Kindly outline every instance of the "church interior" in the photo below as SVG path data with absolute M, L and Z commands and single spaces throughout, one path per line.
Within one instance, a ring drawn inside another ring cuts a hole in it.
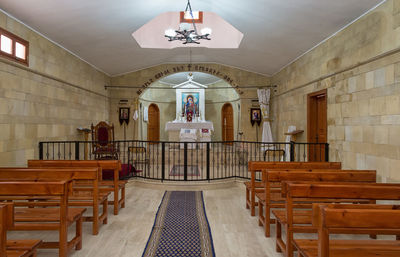
M 0 0 L 0 257 L 112 257 L 160 256 L 243 257 L 339 257 L 400 256 L 400 209 L 400 0 L 342 0 L 330 1 L 308 0 L 207 1 L 201 0 L 141 1 L 136 0 L 36 1 Z

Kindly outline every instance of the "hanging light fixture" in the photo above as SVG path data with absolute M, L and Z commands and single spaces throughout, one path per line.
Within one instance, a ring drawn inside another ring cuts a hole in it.
M 193 43 L 196 44 L 200 44 L 199 40 L 203 39 L 207 40 L 211 40 L 209 37 L 213 31 L 209 28 L 204 28 L 200 30 L 201 34 L 198 33 L 195 23 L 195 19 L 193 13 L 190 3 L 190 0 L 188 0 L 184 13 L 184 21 L 188 20 L 192 23 L 185 22 L 181 22 L 178 30 L 170 29 L 165 30 L 165 37 L 167 37 L 169 41 L 174 41 L 176 40 L 183 41 L 183 44 Z

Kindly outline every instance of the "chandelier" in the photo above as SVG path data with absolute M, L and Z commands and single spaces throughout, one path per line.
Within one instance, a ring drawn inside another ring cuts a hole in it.
M 191 20 L 191 23 L 185 22 L 181 22 L 178 30 L 170 29 L 165 30 L 165 37 L 167 37 L 169 41 L 174 41 L 176 40 L 183 41 L 183 44 L 193 43 L 196 44 L 200 44 L 199 40 L 203 39 L 207 40 L 211 40 L 209 37 L 212 31 L 210 28 L 204 28 L 200 30 L 201 34 L 198 33 L 195 23 L 195 19 L 193 13 L 189 0 L 188 1 L 184 13 L 184 20 Z

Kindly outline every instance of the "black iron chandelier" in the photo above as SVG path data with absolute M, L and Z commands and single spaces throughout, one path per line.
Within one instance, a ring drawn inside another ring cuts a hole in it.
M 210 28 L 205 28 L 201 29 L 201 34 L 198 34 L 193 13 L 190 3 L 190 0 L 188 0 L 184 13 L 186 19 L 188 13 L 191 16 L 187 19 L 192 21 L 191 23 L 183 22 L 180 23 L 179 30 L 169 29 L 165 30 L 165 37 L 167 37 L 169 41 L 174 41 L 176 40 L 183 41 L 183 44 L 193 43 L 196 44 L 200 44 L 199 40 L 205 39 L 206 40 L 211 40 L 209 37 L 212 32 Z

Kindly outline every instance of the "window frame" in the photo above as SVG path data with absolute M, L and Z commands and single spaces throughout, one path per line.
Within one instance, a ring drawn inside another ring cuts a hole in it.
M 22 64 L 29 66 L 29 42 L 4 29 L 0 27 L 0 36 L 3 35 L 8 38 L 11 39 L 12 43 L 12 53 L 10 54 L 6 52 L 0 50 L 0 56 L 0 57 L 4 57 L 6 58 Z M 16 44 L 17 42 L 25 47 L 25 59 L 20 58 L 16 56 Z M 0 42 L 0 48 L 1 50 L 1 40 Z
M 184 16 L 185 12 L 183 11 L 181 11 L 180 14 L 180 23 L 192 23 L 193 21 L 192 19 L 185 19 Z M 195 23 L 202 24 L 203 22 L 203 11 L 199 11 L 199 17 L 198 19 L 194 19 L 194 24 Z

